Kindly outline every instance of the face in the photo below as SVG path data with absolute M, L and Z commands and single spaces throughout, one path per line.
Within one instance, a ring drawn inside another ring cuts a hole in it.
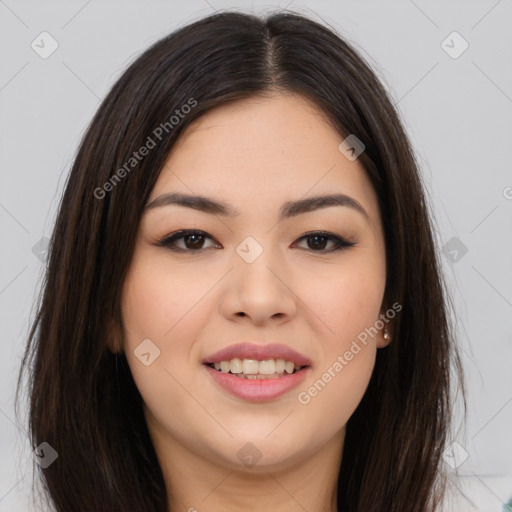
M 191 124 L 180 137 L 158 179 L 140 223 L 138 240 L 122 295 L 123 349 L 143 399 L 148 428 L 160 454 L 168 446 L 227 467 L 243 469 L 249 455 L 258 458 L 257 466 L 266 470 L 282 468 L 306 459 L 334 440 L 343 441 L 345 425 L 363 396 L 373 369 L 377 349 L 387 344 L 381 333 L 364 337 L 386 310 L 382 303 L 386 279 L 385 246 L 377 197 L 359 160 L 349 160 L 338 148 L 343 139 L 314 104 L 299 95 L 275 95 L 256 97 L 212 110 Z M 254 345 L 257 352 L 235 352 L 221 358 L 232 362 L 226 368 L 237 371 L 236 353 L 253 362 L 240 362 L 249 371 L 283 371 L 277 359 L 294 360 L 291 354 L 264 351 L 271 344 L 279 344 L 300 354 L 309 364 L 293 375 L 263 379 L 247 379 L 222 373 L 221 378 L 207 364 L 217 352 L 244 341 Z M 174 193 L 206 197 L 225 206 L 204 210 L 166 201 L 162 196 Z M 326 195 L 345 195 L 350 199 L 335 204 L 285 208 L 289 203 Z M 259 365 L 258 360 L 274 360 Z

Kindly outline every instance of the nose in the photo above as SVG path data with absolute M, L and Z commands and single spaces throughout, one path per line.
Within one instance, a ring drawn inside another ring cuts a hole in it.
M 272 322 L 281 324 L 287 322 L 296 315 L 298 298 L 293 292 L 293 284 L 289 275 L 277 259 L 271 255 L 271 250 L 266 248 L 255 261 L 250 263 L 246 261 L 237 254 L 234 255 L 234 267 L 224 281 L 224 292 L 221 299 L 220 309 L 223 315 L 231 320 L 239 320 L 243 318 L 259 326 Z

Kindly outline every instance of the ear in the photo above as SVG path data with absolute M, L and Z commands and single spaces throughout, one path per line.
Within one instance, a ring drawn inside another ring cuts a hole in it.
M 114 354 L 123 352 L 122 337 L 122 333 L 120 328 L 117 323 L 111 318 L 108 323 L 107 332 L 107 337 L 106 341 L 109 349 Z
M 393 338 L 393 333 L 394 331 L 393 327 L 393 323 L 390 319 L 386 317 L 386 313 L 389 308 L 385 302 L 383 308 L 379 317 L 384 325 L 377 335 L 376 344 L 377 348 L 383 348 L 388 346 L 391 342 Z

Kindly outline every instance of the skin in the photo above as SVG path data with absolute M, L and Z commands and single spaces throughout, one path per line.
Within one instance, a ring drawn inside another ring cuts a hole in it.
M 359 160 L 350 161 L 337 149 L 343 139 L 316 105 L 302 96 L 275 92 L 265 97 L 254 97 L 209 111 L 186 129 L 166 162 L 148 202 L 169 191 L 203 195 L 228 203 L 241 212 L 237 217 L 223 217 L 176 205 L 147 209 L 141 220 L 136 247 L 124 287 L 122 299 L 123 332 L 122 347 L 143 400 L 146 419 L 167 486 L 170 511 L 199 511 L 255 510 L 327 512 L 336 510 L 336 488 L 347 422 L 361 400 L 373 371 L 377 349 L 389 344 L 380 330 L 308 404 L 300 404 L 296 396 L 317 381 L 366 327 L 372 326 L 387 309 L 383 303 L 386 274 L 383 228 L 375 192 Z M 231 344 L 248 340 L 261 344 L 284 343 L 310 358 L 314 364 L 305 383 L 280 398 L 262 403 L 247 402 L 222 391 L 201 364 L 202 359 Z M 327 207 L 277 222 L 278 210 L 284 202 L 327 193 L 345 193 L 365 208 L 369 218 L 346 206 Z M 171 248 L 154 244 L 180 229 L 199 229 L 211 236 L 202 243 L 181 238 L 175 244 L 188 252 L 173 252 Z M 302 238 L 307 232 L 320 230 L 329 231 L 356 245 L 340 251 L 329 252 L 335 242 Z M 235 249 L 249 235 L 263 247 L 263 253 L 251 264 L 240 257 Z M 160 356 L 147 367 L 133 354 L 138 345 L 148 337 L 160 350 Z M 236 454 L 249 441 L 261 451 L 261 458 L 249 468 Z

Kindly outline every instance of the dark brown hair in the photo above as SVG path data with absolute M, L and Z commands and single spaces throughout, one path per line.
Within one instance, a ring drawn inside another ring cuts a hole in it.
M 463 385 L 462 370 L 449 313 L 450 302 L 441 272 L 431 215 L 415 157 L 396 110 L 379 80 L 360 54 L 331 29 L 304 16 L 287 12 L 276 12 L 264 18 L 228 10 L 186 25 L 153 45 L 130 65 L 106 96 L 83 137 L 66 184 L 49 247 L 43 290 L 29 336 L 18 381 L 17 403 L 25 369 L 28 373 L 29 428 L 33 448 L 47 441 L 60 455 L 47 469 L 39 469 L 48 497 L 58 512 L 166 511 L 167 498 L 162 474 L 142 413 L 142 401 L 123 353 L 113 354 L 106 341 L 122 328 L 120 293 L 132 257 L 141 214 L 165 161 L 181 132 L 193 121 L 212 108 L 238 100 L 275 91 L 300 93 L 314 101 L 324 111 L 342 139 L 352 133 L 366 145 L 360 158 L 377 195 L 384 226 L 387 269 L 385 304 L 400 303 L 403 309 L 394 321 L 392 343 L 378 352 L 374 371 L 363 399 L 348 422 L 337 492 L 339 510 L 354 512 L 424 512 L 436 510 L 444 491 L 442 456 L 451 420 L 450 369 L 454 368 Z M 192 99 L 197 103 L 171 128 L 162 131 L 161 141 L 137 164 L 125 167 L 135 151 L 145 145 L 153 132 Z M 124 167 L 123 179 L 112 182 L 112 176 Z

